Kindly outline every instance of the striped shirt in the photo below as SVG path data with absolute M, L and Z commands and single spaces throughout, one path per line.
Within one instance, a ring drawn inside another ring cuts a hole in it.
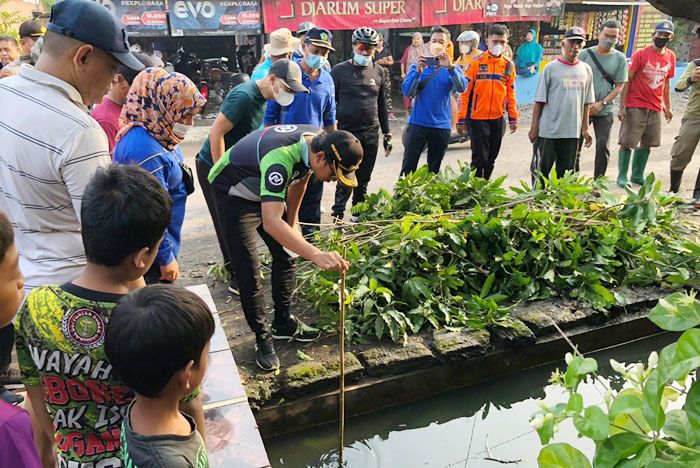
M 85 263 L 85 255 L 80 232 L 80 205 L 85 186 L 98 168 L 108 166 L 110 162 L 107 138 L 98 123 L 89 116 L 80 94 L 76 89 L 64 81 L 24 64 L 19 75 L 0 80 L 0 182 L 0 208 L 6 212 L 15 230 L 16 244 L 20 254 L 20 266 L 25 276 L 28 289 L 47 284 L 61 284 L 76 278 Z

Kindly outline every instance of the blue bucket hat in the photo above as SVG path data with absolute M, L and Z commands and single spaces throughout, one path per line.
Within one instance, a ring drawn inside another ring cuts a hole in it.
M 125 27 L 117 17 L 100 4 L 91 0 L 63 0 L 52 5 L 50 20 L 46 27 L 51 32 L 73 38 L 79 41 L 101 49 L 115 58 L 125 66 L 135 71 L 142 70 L 145 66 L 129 51 L 129 44 Z

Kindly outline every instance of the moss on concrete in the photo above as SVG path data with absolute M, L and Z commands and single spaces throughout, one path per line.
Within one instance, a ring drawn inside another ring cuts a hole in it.
M 490 342 L 490 333 L 486 330 L 475 330 L 466 329 L 459 331 L 437 330 L 433 332 L 433 339 L 431 345 L 438 355 L 444 358 L 469 357 L 484 353 L 488 347 Z
M 521 321 L 516 319 L 509 319 L 504 322 L 491 328 L 491 334 L 494 341 L 499 347 L 520 347 L 529 345 L 534 343 L 536 340 L 535 334 Z

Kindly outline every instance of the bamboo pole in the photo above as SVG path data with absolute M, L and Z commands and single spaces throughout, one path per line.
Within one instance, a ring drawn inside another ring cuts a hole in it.
M 339 455 L 339 467 L 343 466 L 344 429 L 345 409 L 345 365 L 344 361 L 345 339 L 345 309 L 346 273 L 344 269 L 341 273 L 341 287 L 339 295 L 340 307 L 340 322 L 339 345 L 340 349 L 339 384 L 339 443 L 338 447 Z M 343 261 L 347 256 L 347 247 L 343 248 Z

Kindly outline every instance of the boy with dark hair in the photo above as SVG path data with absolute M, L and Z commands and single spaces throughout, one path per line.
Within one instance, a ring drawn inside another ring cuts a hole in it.
M 186 289 L 164 285 L 155 285 L 132 293 L 121 301 L 107 329 L 105 351 L 117 374 L 136 394 L 124 417 L 121 433 L 121 458 L 125 467 L 164 467 L 187 466 L 202 468 L 209 466 L 205 446 L 193 419 L 179 411 L 178 403 L 200 385 L 205 373 L 208 353 L 215 326 L 212 314 L 202 299 Z
M 82 234 L 87 263 L 82 273 L 74 280 L 60 286 L 54 285 L 36 288 L 29 295 L 19 314 L 17 325 L 17 353 L 23 380 L 37 418 L 39 431 L 57 446 L 61 466 L 122 466 L 118 457 L 121 421 L 133 394 L 115 374 L 104 350 L 105 326 L 112 319 L 117 302 L 128 293 L 131 282 L 142 276 L 152 265 L 164 232 L 171 220 L 171 199 L 157 179 L 142 169 L 134 166 L 115 165 L 97 172 L 86 187 L 82 201 L 81 218 Z M 200 400 L 187 403 L 198 417 L 204 419 Z
M 41 465 L 34 445 L 32 428 L 29 416 L 26 411 L 14 405 L 17 396 L 0 386 L 0 442 L 0 452 L 3 461 L 2 466 L 19 466 L 29 468 L 39 468 Z M 10 324 L 20 306 L 24 293 L 24 279 L 19 267 L 19 255 L 14 243 L 14 235 L 12 226 L 4 212 L 0 211 L 0 328 Z

